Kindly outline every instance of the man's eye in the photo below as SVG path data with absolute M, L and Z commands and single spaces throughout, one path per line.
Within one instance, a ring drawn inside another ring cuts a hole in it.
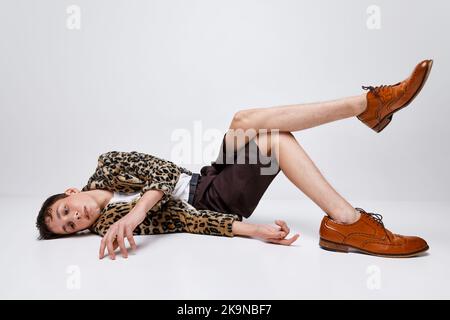
M 72 222 L 70 225 L 71 228 L 74 229 L 75 229 L 75 224 Z
M 66 206 L 64 210 L 65 215 L 69 214 L 68 213 L 68 209 Z

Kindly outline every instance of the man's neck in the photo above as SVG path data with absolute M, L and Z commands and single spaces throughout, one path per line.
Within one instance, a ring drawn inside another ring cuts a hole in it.
M 113 196 L 113 192 L 106 190 L 101 189 L 97 189 L 93 190 L 87 191 L 90 192 L 92 196 L 98 204 L 101 210 L 103 210 L 106 206 Z

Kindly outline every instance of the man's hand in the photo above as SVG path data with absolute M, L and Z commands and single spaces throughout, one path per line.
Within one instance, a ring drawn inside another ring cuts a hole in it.
M 132 210 L 124 217 L 115 223 L 110 227 L 108 231 L 102 239 L 100 248 L 99 257 L 101 260 L 104 256 L 105 249 L 107 249 L 111 259 L 115 260 L 115 249 L 119 246 L 123 257 L 126 258 L 128 257 L 128 252 L 125 245 L 125 237 L 126 237 L 132 249 L 136 250 L 137 247 L 133 237 L 133 232 L 136 227 L 145 219 L 145 214 L 140 214 Z
M 105 249 L 107 249 L 111 259 L 115 260 L 115 249 L 119 246 L 123 257 L 128 258 L 128 253 L 126 248 L 124 239 L 127 238 L 129 243 L 134 251 L 137 247 L 133 237 L 133 232 L 138 225 L 146 218 L 148 211 L 163 197 L 163 192 L 159 190 L 149 190 L 143 195 L 129 213 L 111 226 L 103 238 L 101 242 L 99 257 L 101 260 L 104 256 Z
M 269 225 L 256 225 L 255 231 L 253 232 L 252 236 L 266 241 L 272 243 L 284 245 L 290 245 L 294 242 L 299 238 L 299 234 L 296 234 L 287 240 L 286 237 L 289 234 L 290 230 L 285 221 L 281 220 L 274 220 L 277 226 Z

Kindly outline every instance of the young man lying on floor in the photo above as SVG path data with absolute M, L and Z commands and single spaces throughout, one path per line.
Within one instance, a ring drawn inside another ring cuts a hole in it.
M 64 193 L 52 195 L 44 202 L 38 215 L 36 225 L 40 234 L 39 239 L 53 239 L 77 233 L 86 229 L 103 237 L 100 246 L 99 258 L 102 259 L 106 249 L 111 259 L 115 259 L 115 248 L 120 247 L 121 255 L 125 258 L 129 255 L 124 241 L 126 237 L 132 249 L 136 250 L 136 244 L 132 235 L 144 235 L 182 232 L 231 237 L 235 235 L 258 238 L 271 243 L 289 245 L 298 239 L 298 234 L 286 240 L 290 230 L 283 220 L 275 220 L 277 226 L 243 223 L 241 215 L 196 208 L 187 201 L 189 194 L 189 182 L 192 176 L 192 172 L 172 162 L 145 153 L 112 151 L 99 156 L 97 168 L 81 191 L 76 188 L 69 188 Z

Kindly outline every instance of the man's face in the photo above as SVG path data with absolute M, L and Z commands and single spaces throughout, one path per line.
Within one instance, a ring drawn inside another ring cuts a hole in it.
M 99 216 L 101 210 L 99 205 L 92 196 L 75 188 L 70 188 L 65 192 L 68 196 L 65 198 L 57 200 L 49 209 L 49 217 L 46 217 L 46 223 L 51 232 L 57 234 L 71 234 L 89 228 Z

